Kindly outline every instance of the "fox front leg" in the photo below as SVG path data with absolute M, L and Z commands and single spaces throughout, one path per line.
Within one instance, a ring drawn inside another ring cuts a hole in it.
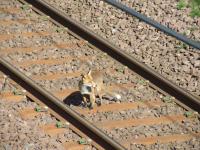
M 90 97 L 90 103 L 89 108 L 92 109 L 93 109 L 93 107 L 95 103 L 96 99 L 95 94 L 91 94 Z
M 100 101 L 101 102 L 98 101 L 97 103 L 96 101 L 97 105 L 97 106 L 101 106 L 102 102 L 102 95 L 103 95 L 101 91 L 97 86 L 95 89 L 94 87 L 95 95 L 97 95 L 99 97 Z
M 83 97 L 83 105 L 84 107 L 87 106 L 87 99 L 84 95 Z

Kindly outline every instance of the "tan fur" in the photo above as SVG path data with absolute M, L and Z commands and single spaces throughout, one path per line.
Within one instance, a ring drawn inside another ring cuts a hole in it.
M 103 73 L 99 71 L 89 71 L 88 74 L 84 75 L 82 75 L 82 82 L 80 86 L 83 86 L 84 84 L 88 84 L 92 85 L 91 91 L 88 95 L 87 93 L 88 96 L 89 94 L 90 106 L 92 109 L 96 101 L 96 96 L 99 96 L 100 100 L 100 105 L 102 102 L 102 96 L 106 94 L 108 94 L 114 97 L 118 97 L 119 99 L 120 95 L 117 94 L 108 90 L 107 91 L 103 83 Z M 86 105 L 87 103 L 87 98 L 84 94 L 83 96 L 83 100 Z

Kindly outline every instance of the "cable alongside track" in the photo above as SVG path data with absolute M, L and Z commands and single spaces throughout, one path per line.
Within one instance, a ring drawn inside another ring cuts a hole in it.
M 161 148 L 168 146 L 172 143 L 181 142 L 185 145 L 190 146 L 187 142 L 193 143 L 190 145 L 195 147 L 199 141 L 200 132 L 198 114 L 200 106 L 199 98 L 188 93 L 170 82 L 147 67 L 134 59 L 117 47 L 92 32 L 81 24 L 76 22 L 45 2 L 38 0 L 34 1 L 25 0 L 34 6 L 32 8 L 23 1 L 19 0 L 25 4 L 17 8 L 4 8 L 5 18 L 11 13 L 16 15 L 5 20 L 1 30 L 0 41 L 2 45 L 0 53 L 5 57 L 0 59 L 0 69 L 21 86 L 28 91 L 27 96 L 39 103 L 41 103 L 51 109 L 51 113 L 58 119 L 64 122 L 66 121 L 70 123 L 69 127 L 80 136 L 89 139 L 91 145 L 97 149 L 134 149 L 139 147 L 159 144 Z M 81 73 L 85 73 L 90 69 L 97 69 L 104 72 L 104 78 L 107 89 L 118 92 L 123 98 L 116 102 L 111 100 L 109 97 L 103 99 L 103 103 L 101 107 L 96 106 L 91 110 L 80 106 L 80 94 L 78 94 L 78 85 Z M 38 114 L 32 108 L 28 108 L 22 111 L 22 116 L 27 117 L 37 117 Z M 31 10 L 33 9 L 41 14 L 36 14 Z M 174 101 L 184 107 L 183 108 L 174 103 Z M 13 25 L 17 27 L 17 33 Z
M 171 29 L 166 27 L 155 21 L 139 13 L 133 9 L 130 8 L 120 3 L 115 0 L 104 0 L 108 3 L 126 12 L 135 17 L 136 17 L 141 20 L 161 31 L 166 33 L 171 36 L 175 37 L 175 38 L 184 42 L 193 47 L 198 49 L 199 51 L 200 49 L 200 42 L 199 42 L 189 39 L 185 36 Z

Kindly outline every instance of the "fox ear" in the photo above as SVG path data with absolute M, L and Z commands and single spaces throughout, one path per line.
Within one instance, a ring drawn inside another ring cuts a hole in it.
M 89 70 L 88 75 L 91 76 L 91 70 Z

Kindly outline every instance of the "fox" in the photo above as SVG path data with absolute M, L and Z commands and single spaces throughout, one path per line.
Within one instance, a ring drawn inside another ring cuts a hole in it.
M 82 79 L 79 84 L 79 86 L 80 92 L 83 98 L 83 103 L 91 109 L 93 109 L 95 103 L 96 101 L 98 107 L 99 106 L 102 104 L 102 98 L 104 95 L 108 95 L 116 99 L 117 100 L 121 99 L 121 95 L 112 91 L 111 91 L 105 87 L 103 79 L 104 76 L 102 72 L 97 70 L 91 71 L 93 70 L 88 70 L 90 71 L 86 74 L 82 74 Z M 100 100 L 101 101 L 97 103 L 96 100 L 96 96 L 98 96 Z M 88 102 L 89 100 L 89 104 L 88 106 Z

